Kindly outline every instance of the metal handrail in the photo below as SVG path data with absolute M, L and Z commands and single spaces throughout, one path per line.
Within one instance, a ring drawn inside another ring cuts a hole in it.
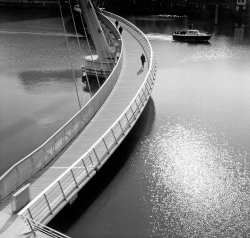
M 48 236 L 48 237 L 57 238 L 70 238 L 70 237 L 53 229 L 38 222 L 34 220 L 27 218 L 25 218 L 25 221 L 27 224 L 31 229 L 31 234 L 32 232 L 35 238 L 36 236 L 36 234 L 40 232 Z
M 122 62 L 123 48 L 122 43 L 120 40 L 121 53 L 118 61 L 113 70 L 108 78 L 101 87 L 85 106 L 78 112 L 59 129 L 48 139 L 40 146 L 32 152 L 15 164 L 3 174 L 0 178 L 0 201 L 6 197 L 13 192 L 19 187 L 26 182 L 39 171 L 42 169 L 73 139 L 85 126 L 98 110 L 103 102 L 105 101 L 109 94 L 113 87 L 110 87 L 111 89 L 107 90 L 108 85 L 110 85 L 111 78 L 118 78 L 121 68 Z M 117 31 L 116 36 L 120 34 L 114 26 L 114 30 Z M 91 113 L 86 115 L 86 111 L 87 113 L 91 107 Z M 6 184 L 8 188 L 4 188 Z M 115 83 L 117 79 L 113 80 Z M 97 101 L 100 103 L 93 103 Z M 105 92 L 109 90 L 109 93 Z
M 149 64 L 149 70 L 142 85 L 131 102 L 118 119 L 113 124 L 94 145 L 59 177 L 45 189 L 23 209 L 18 213 L 25 219 L 32 220 L 36 220 L 45 224 L 47 224 L 60 209 L 69 202 L 73 196 L 93 177 L 96 172 L 107 160 L 117 146 L 126 136 L 139 117 L 151 94 L 156 75 L 156 63 L 153 54 L 152 48 L 146 36 L 137 28 L 133 24 L 129 23 L 124 19 L 109 13 L 105 12 L 106 15 L 117 19 L 124 24 L 123 25 L 141 44 L 147 56 Z

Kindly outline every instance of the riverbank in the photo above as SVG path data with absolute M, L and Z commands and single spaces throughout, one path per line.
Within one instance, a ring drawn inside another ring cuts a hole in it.
M 17 0 L 19 1 L 13 0 L 0 0 L 0 6 L 15 6 L 36 7 L 34 6 L 41 7 L 58 7 L 58 1 L 50 0 Z
M 202 6 L 195 7 L 192 5 L 181 5 L 169 4 L 168 2 L 160 4 L 156 2 L 147 3 L 146 1 L 144 2 L 133 3 L 132 1 L 128 2 L 119 2 L 121 1 L 115 2 L 111 1 L 102 4 L 101 8 L 102 7 L 109 11 L 113 12 L 117 14 L 125 15 L 129 15 L 133 14 L 138 15 L 147 15 L 151 14 L 156 15 L 175 15 L 184 16 L 182 15 L 191 16 L 214 16 L 216 7 L 214 4 L 209 4 Z M 7 6 L 30 7 L 58 8 L 58 0 L 0 0 L 0 6 Z M 250 16 L 250 10 L 248 5 L 244 11 L 241 7 L 237 12 L 235 6 L 231 5 L 226 6 L 224 3 L 218 6 L 219 14 L 223 16 L 236 17 L 243 17 Z M 62 2 L 61 1 L 61 5 L 68 6 L 68 1 Z M 70 1 L 73 5 L 77 3 Z

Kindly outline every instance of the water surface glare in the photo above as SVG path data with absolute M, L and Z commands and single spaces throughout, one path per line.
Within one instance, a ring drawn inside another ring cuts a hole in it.
M 64 211 L 52 222 L 51 226 L 73 237 L 96 238 L 130 237 L 143 238 L 187 237 L 222 238 L 234 237 L 248 238 L 250 233 L 250 135 L 249 131 L 250 123 L 250 49 L 249 18 L 242 28 L 227 18 L 216 27 L 210 19 L 189 19 L 165 21 L 143 20 L 134 17 L 129 19 L 145 33 L 151 42 L 157 61 L 157 77 L 152 95 L 141 117 L 128 137 L 94 179 L 87 188 L 83 190 L 75 204 Z M 173 42 L 170 34 L 178 29 L 187 28 L 191 21 L 194 27 L 213 34 L 209 44 L 193 44 Z
M 198 122 L 188 123 L 180 122 L 174 125 L 167 125 L 160 128 L 155 138 L 147 140 L 143 143 L 142 149 L 142 154 L 146 157 L 145 161 L 146 167 L 150 167 L 149 172 L 145 177 L 149 181 L 147 195 L 148 207 L 151 207 L 150 222 L 152 226 L 152 237 L 163 237 L 167 234 L 170 237 L 247 237 L 250 219 L 250 206 L 249 208 L 250 197 L 249 168 L 246 167 L 247 163 L 247 158 L 245 154 L 238 153 L 230 146 L 225 138 L 218 141 L 218 139 L 223 137 L 210 132 Z
M 108 162 L 79 194 L 78 198 L 71 206 L 67 206 L 49 225 L 73 238 L 122 238 L 133 237 L 137 238 L 194 237 L 246 238 L 250 237 L 250 100 L 250 43 L 249 18 L 241 22 L 221 18 L 216 27 L 210 19 L 185 19 L 158 20 L 132 17 L 128 18 L 145 33 L 151 42 L 157 61 L 157 78 L 152 95 L 142 115 L 131 132 Z M 10 166 L 41 144 L 75 113 L 78 108 L 65 39 L 58 9 L 31 9 L 15 11 L 0 8 L 0 175 Z M 214 34 L 209 44 L 193 44 L 173 42 L 170 34 L 178 29 L 187 28 L 192 23 L 196 29 Z M 77 86 L 82 104 L 91 97 L 84 89 L 80 77 L 81 58 L 76 38 L 71 36 L 69 42 L 72 53 L 73 64 L 77 74 Z M 67 28 L 72 29 L 72 23 L 66 18 Z M 86 47 L 86 43 L 82 38 L 81 43 Z

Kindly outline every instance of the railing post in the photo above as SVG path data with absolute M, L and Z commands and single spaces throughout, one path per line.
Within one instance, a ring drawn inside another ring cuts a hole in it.
M 64 200 L 66 200 L 66 196 L 61 185 L 60 181 L 58 179 L 58 183 L 62 194 L 64 198 Z
M 148 93 L 149 96 L 150 94 L 150 92 L 147 86 L 148 84 L 148 82 L 146 82 L 145 86 Z M 149 85 L 150 89 L 152 88 L 150 87 Z
M 140 92 L 138 95 L 142 104 L 142 106 L 144 106 L 144 102 L 141 97 L 140 94 Z
M 90 156 L 88 156 L 91 162 L 92 166 L 94 165 L 93 161 L 90 154 L 88 155 Z
M 88 178 L 89 176 L 89 172 L 85 163 L 83 159 L 82 158 L 82 162 L 85 169 L 87 173 Z
M 104 138 L 103 137 L 103 141 L 105 146 L 108 153 L 110 153 L 108 147 Z
M 127 116 L 127 113 L 125 111 L 125 116 L 127 121 L 129 125 L 130 128 L 131 126 L 130 122 Z
M 119 124 L 122 131 L 123 135 L 125 135 L 124 131 L 120 122 L 119 120 Z
M 94 148 L 93 147 L 93 151 L 98 161 L 99 166 L 100 165 L 100 161 L 98 156 Z
M 44 192 L 44 197 L 46 202 L 51 214 L 53 214 L 53 212 L 50 206 L 49 202 L 45 193 Z
M 72 169 L 70 169 L 72 175 L 76 186 L 76 188 L 78 188 L 78 184 Z
M 148 95 L 146 94 L 143 88 L 142 87 L 143 94 L 145 98 L 145 102 L 146 100 Z M 146 83 L 145 86 L 146 88 Z
M 35 230 L 34 230 L 32 225 L 31 224 L 29 219 L 27 217 L 26 220 L 31 230 L 31 232 L 32 232 L 34 237 L 36 237 L 36 235 Z
M 152 80 L 152 71 L 147 79 L 147 83 L 149 84 L 150 90 L 152 88 L 151 85 L 153 85 Z
M 30 208 L 28 208 L 28 213 L 31 219 L 34 220 L 30 210 Z
M 132 106 L 130 106 L 130 108 L 135 119 L 136 119 L 136 117 L 133 110 Z
M 111 131 L 115 140 L 115 141 L 117 145 L 117 140 L 113 130 L 112 128 Z
M 140 112 L 140 108 L 138 104 L 136 98 L 135 101 L 138 111 Z

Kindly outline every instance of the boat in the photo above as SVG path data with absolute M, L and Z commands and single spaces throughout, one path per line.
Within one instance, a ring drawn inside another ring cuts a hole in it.
M 208 42 L 210 40 L 211 36 L 211 34 L 203 33 L 199 32 L 199 30 L 194 29 L 191 29 L 187 30 L 183 30 L 174 32 L 172 35 L 174 41 L 189 42 Z

